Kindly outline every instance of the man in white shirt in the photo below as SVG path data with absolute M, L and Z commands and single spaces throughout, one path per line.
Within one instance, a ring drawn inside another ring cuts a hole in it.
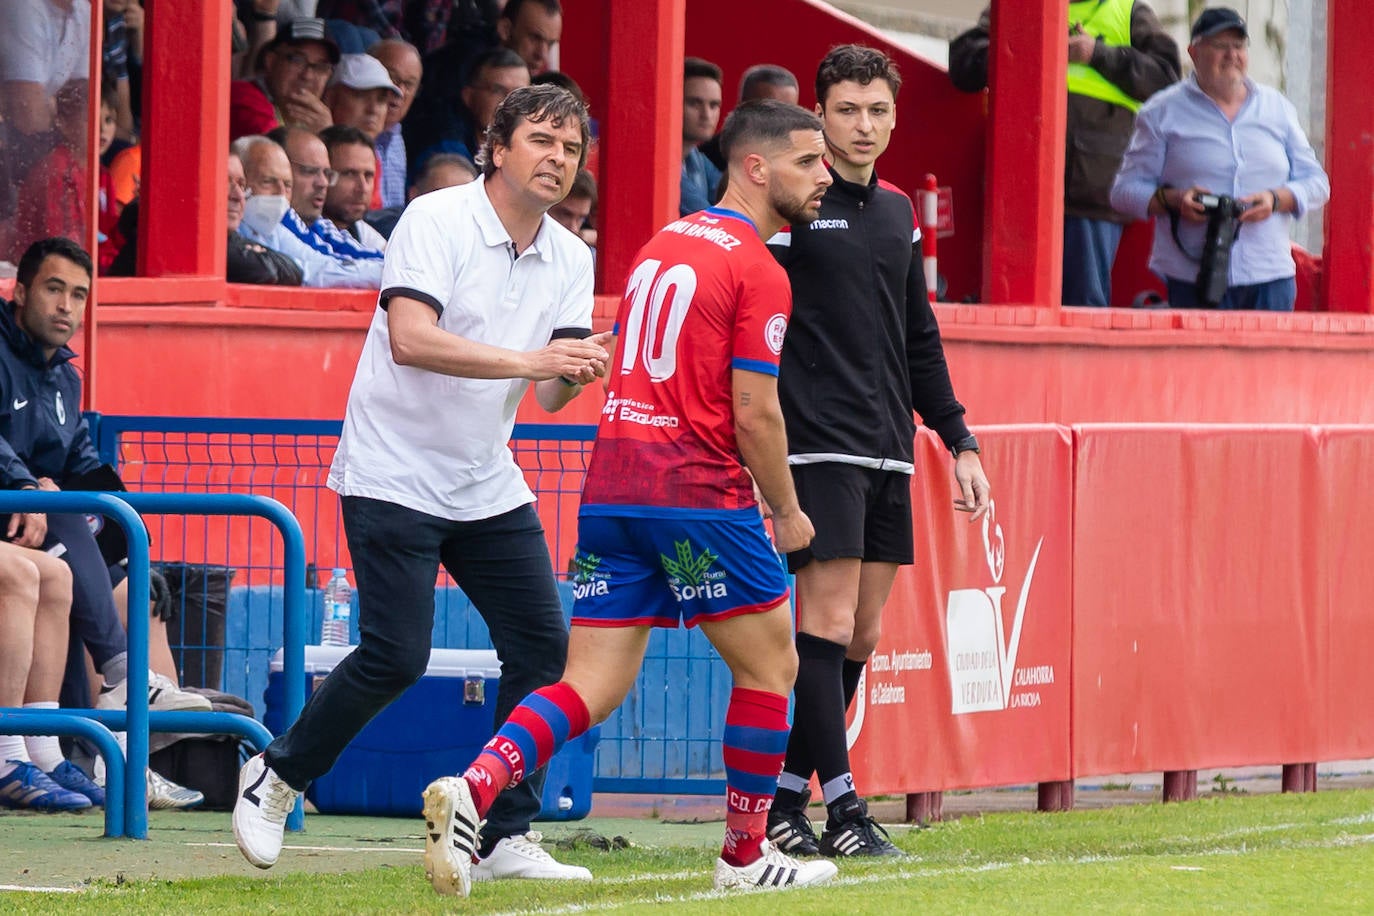
M 51 130 L 54 120 L 54 98 L 58 90 L 70 79 L 86 79 L 89 73 L 90 0 L 11 0 L 5 6 L 5 38 L 0 44 L 0 103 L 4 121 L 21 134 L 32 135 Z
M 513 91 L 501 104 L 483 146 L 481 180 L 418 197 L 402 214 L 387 249 L 380 299 L 358 365 L 328 485 L 342 495 L 343 517 L 359 595 L 361 642 L 314 692 L 299 721 L 244 767 L 233 822 L 238 846 L 250 863 L 269 868 L 280 854 L 285 816 L 311 780 L 325 774 L 364 725 L 426 672 L 431 643 L 435 581 L 441 563 L 483 615 L 503 666 L 495 713 L 499 724 L 529 692 L 558 681 L 566 661 L 567 628 L 534 498 L 508 447 L 518 403 L 532 381 L 541 407 L 555 412 L 606 371 L 608 332 L 591 335 L 593 266 L 587 246 L 546 215 L 567 194 L 588 150 L 588 119 L 584 106 L 563 88 L 541 85 Z M 473 872 L 478 880 L 507 877 L 589 880 L 590 871 L 557 863 L 527 831 L 540 806 L 540 785 L 503 792 L 489 812 Z

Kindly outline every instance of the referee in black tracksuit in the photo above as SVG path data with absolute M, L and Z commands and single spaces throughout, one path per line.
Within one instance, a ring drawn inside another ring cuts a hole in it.
M 794 303 L 781 360 L 779 383 L 793 474 L 802 507 L 814 521 L 817 534 L 808 549 L 789 555 L 800 607 L 795 721 L 769 823 L 769 837 L 786 852 L 835 856 L 900 854 L 869 815 L 854 786 L 847 753 L 845 712 L 880 633 L 881 612 L 900 565 L 913 563 L 911 484 L 916 412 L 952 451 L 961 495 L 955 506 L 979 518 L 988 508 L 989 485 L 950 380 L 936 319 L 929 303 L 911 201 L 904 193 L 879 181 L 873 166 L 890 139 L 900 78 L 888 57 L 873 49 L 850 45 L 834 48 L 819 65 L 816 88 L 834 180 L 813 223 L 777 234 L 769 244 L 791 279 Z M 805 814 L 811 773 L 816 772 L 827 807 L 827 824 L 818 841 Z

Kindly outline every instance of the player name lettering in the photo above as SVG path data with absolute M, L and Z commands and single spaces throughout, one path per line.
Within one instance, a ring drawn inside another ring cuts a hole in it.
M 725 230 L 716 227 L 693 222 L 680 220 L 669 224 L 663 230 L 695 238 L 700 238 L 713 243 L 728 251 L 740 246 L 740 240 Z

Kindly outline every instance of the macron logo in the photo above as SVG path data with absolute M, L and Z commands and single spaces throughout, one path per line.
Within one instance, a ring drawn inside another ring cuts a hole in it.
M 846 230 L 850 228 L 847 219 L 840 218 L 838 219 L 817 219 L 808 224 L 810 229 L 815 230 L 840 229 Z

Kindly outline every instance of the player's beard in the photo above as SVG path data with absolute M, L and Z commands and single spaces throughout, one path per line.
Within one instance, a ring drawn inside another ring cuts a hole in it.
M 806 225 L 815 220 L 818 215 L 818 210 L 814 210 L 809 207 L 811 199 L 810 195 L 800 196 L 788 195 L 783 191 L 775 187 L 770 189 L 768 201 L 771 208 L 790 224 Z

